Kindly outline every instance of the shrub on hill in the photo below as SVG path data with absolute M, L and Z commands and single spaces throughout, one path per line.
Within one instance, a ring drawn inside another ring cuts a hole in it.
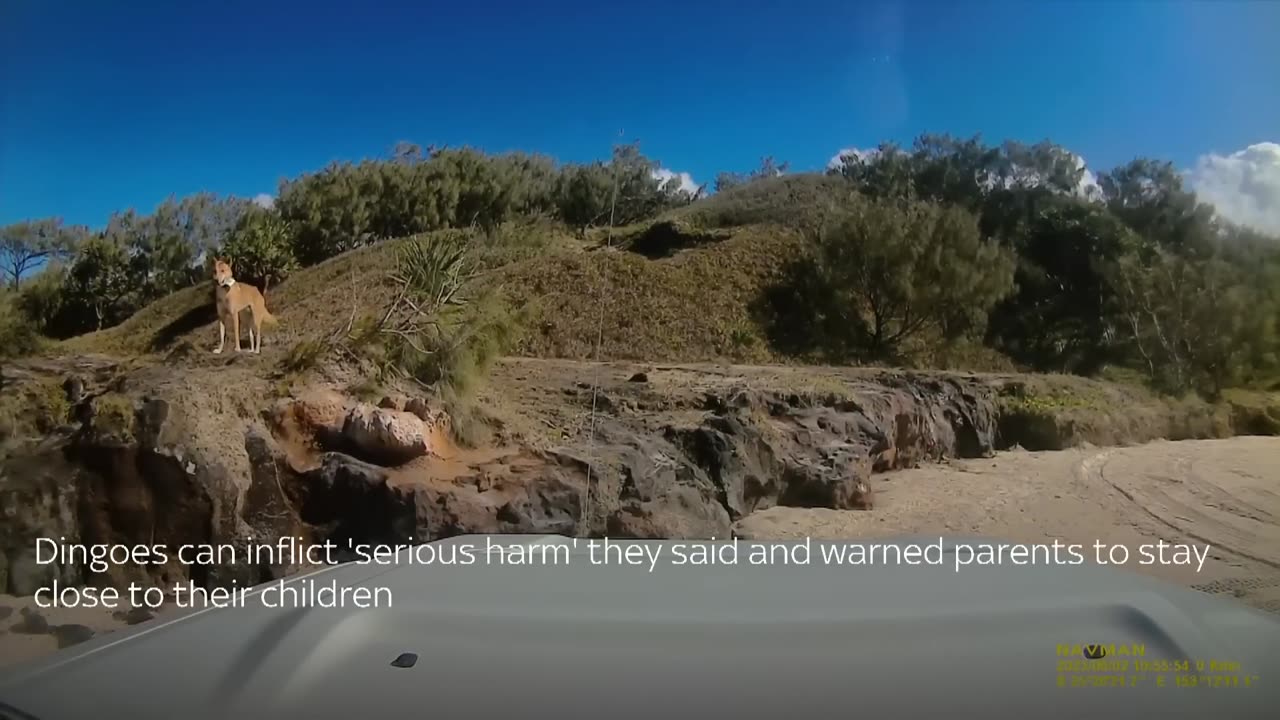
M 235 277 L 253 284 L 263 290 L 282 281 L 298 267 L 291 243 L 291 227 L 272 210 L 258 209 L 245 215 L 217 253 L 231 263 Z
M 733 185 L 728 189 L 689 206 L 670 212 L 671 217 L 680 219 L 697 228 L 707 229 L 726 228 L 758 224 L 775 224 L 800 229 L 811 229 L 819 226 L 827 215 L 852 201 L 856 194 L 855 188 L 840 178 L 816 173 L 762 177 Z
M 18 305 L 19 297 L 15 291 L 0 287 L 0 359 L 16 358 L 33 354 L 44 346 L 45 340 L 39 333 L 37 327 Z
M 866 361 L 902 361 L 902 346 L 929 331 L 951 340 L 982 333 L 990 308 L 1013 289 L 1013 252 L 981 237 L 976 218 L 961 208 L 914 201 L 903 204 L 866 200 L 850 204 L 832 214 L 810 237 L 810 252 L 792 262 L 785 281 L 769 290 L 765 307 L 773 342 L 794 352 L 831 362 Z

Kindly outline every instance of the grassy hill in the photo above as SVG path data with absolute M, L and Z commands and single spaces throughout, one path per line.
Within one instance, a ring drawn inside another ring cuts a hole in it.
M 552 221 L 508 223 L 491 232 L 470 232 L 485 272 L 480 281 L 500 288 L 513 305 L 528 310 L 526 331 L 516 353 L 539 357 L 592 358 L 603 321 L 602 358 L 694 361 L 727 358 L 756 362 L 778 360 L 768 349 L 750 307 L 763 289 L 776 280 L 783 260 L 802 251 L 802 240 L 796 228 L 775 222 L 730 226 L 723 201 L 707 200 L 648 222 L 613 230 L 598 228 L 583 235 Z M 387 275 L 392 272 L 400 240 L 364 247 L 300 270 L 267 292 L 270 306 L 282 322 L 263 348 L 278 348 L 321 335 L 359 311 L 375 309 L 388 300 Z M 117 326 L 66 340 L 51 348 L 55 353 L 98 353 L 124 355 L 163 353 L 182 346 L 203 347 L 217 341 L 211 284 L 201 284 L 174 293 L 148 305 Z
M 479 281 L 500 289 L 511 305 L 525 311 L 524 329 L 514 354 L 544 358 L 591 359 L 600 339 L 600 359 L 690 362 L 721 360 L 748 363 L 778 363 L 790 360 L 771 349 L 758 305 L 763 292 L 780 281 L 787 262 L 806 251 L 802 232 L 846 190 L 837 179 L 812 174 L 760 181 L 663 214 L 653 220 L 611 230 L 599 227 L 581 234 L 553 220 L 510 222 L 490 232 L 468 231 L 485 273 Z M 391 298 L 387 277 L 394 268 L 398 240 L 363 247 L 300 270 L 267 292 L 270 306 L 281 322 L 263 346 L 270 355 L 326 334 L 358 313 L 374 311 Z M 141 355 L 212 346 L 217 340 L 211 284 L 201 283 L 151 303 L 115 327 L 75 337 L 52 346 L 51 352 Z M 968 365 L 980 369 L 1011 369 L 1011 365 L 995 353 L 972 349 L 961 361 L 941 356 L 926 344 L 915 353 L 923 365 Z

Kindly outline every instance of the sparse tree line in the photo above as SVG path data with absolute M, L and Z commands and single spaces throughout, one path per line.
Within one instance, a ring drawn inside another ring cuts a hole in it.
M 25 316 L 32 334 L 63 338 L 115 325 L 148 303 L 204 278 L 213 253 L 233 258 L 239 275 L 265 285 L 277 282 L 299 266 L 307 266 L 370 243 L 444 228 L 491 227 L 517 217 L 552 216 L 577 229 L 608 222 L 616 183 L 617 189 L 616 223 L 630 223 L 693 200 L 674 180 L 662 182 L 653 175 L 658 165 L 641 154 L 637 145 L 620 146 L 610 162 L 559 166 L 548 157 L 515 153 L 490 156 L 471 148 L 421 148 L 401 142 L 389 158 L 333 165 L 282 183 L 272 208 L 262 208 L 245 199 L 203 193 L 181 199 L 169 198 L 149 216 L 130 211 L 114 214 L 101 232 L 67 226 L 56 219 L 25 222 L 0 229 L 0 261 L 7 276 L 5 305 L 8 317 Z
M 766 157 L 756 172 L 717 176 L 714 195 L 696 206 L 707 224 L 767 221 L 801 226 L 811 241 L 805 257 L 777 259 L 785 279 L 760 299 L 761 316 L 775 350 L 827 362 L 901 361 L 912 342 L 980 342 L 1030 369 L 1092 374 L 1107 366 L 1132 367 L 1161 389 L 1207 391 L 1273 378 L 1280 349 L 1276 326 L 1280 295 L 1280 242 L 1219 219 L 1187 189 L 1171 164 L 1141 158 L 1097 177 L 1096 185 L 1082 185 L 1085 170 L 1077 157 L 1052 143 L 987 145 L 980 139 L 925 134 L 907 149 L 888 143 L 869 153 L 846 154 L 827 174 L 787 174 L 787 165 Z M 8 278 L 0 319 L 14 352 L 42 336 L 61 338 L 113 325 L 159 297 L 203 279 L 212 254 L 231 256 L 241 277 L 270 286 L 297 269 L 371 243 L 447 228 L 492 228 L 511 220 L 549 216 L 578 231 L 608 223 L 626 226 L 699 200 L 655 176 L 657 165 L 632 145 L 619 147 L 610 162 L 561 165 L 546 157 L 519 153 L 488 155 L 472 149 L 426 148 L 401 143 L 388 159 L 336 164 L 283 183 L 272 208 L 206 194 L 166 201 L 153 214 L 117 213 L 99 233 L 46 220 L 0 228 L 0 260 Z

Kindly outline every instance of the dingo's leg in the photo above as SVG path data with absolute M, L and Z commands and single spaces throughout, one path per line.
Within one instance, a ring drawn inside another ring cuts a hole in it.
M 263 332 L 262 327 L 263 323 L 260 315 L 255 312 L 253 320 L 256 330 L 257 345 L 256 346 L 255 353 L 260 354 L 261 350 Z
M 238 353 L 242 351 L 241 339 L 239 323 L 239 313 L 233 313 L 231 321 L 233 334 L 235 341 L 235 349 Z
M 226 325 L 220 318 L 219 323 L 219 346 L 214 350 L 214 354 L 220 354 L 224 351 L 225 343 Z
M 255 339 L 255 333 L 252 326 L 248 329 L 249 343 L 249 352 L 256 352 Z

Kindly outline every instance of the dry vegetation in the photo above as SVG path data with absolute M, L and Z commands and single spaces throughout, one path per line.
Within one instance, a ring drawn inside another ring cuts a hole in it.
M 479 281 L 501 289 L 514 306 L 529 308 L 528 327 L 517 353 L 540 357 L 592 358 L 602 309 L 604 316 L 602 357 L 663 361 L 734 360 L 744 362 L 774 361 L 748 308 L 760 289 L 776 277 L 777 258 L 798 251 L 801 240 L 793 230 L 777 226 L 753 226 L 724 232 L 714 244 L 700 245 L 657 260 L 617 248 L 629 240 L 626 232 L 618 232 L 612 252 L 602 232 L 581 240 L 568 229 L 548 223 L 509 225 L 492 234 L 480 234 L 480 255 L 487 269 Z M 268 301 L 281 323 L 264 341 L 264 352 L 307 354 L 307 342 L 386 304 L 393 293 L 387 281 L 403 239 L 362 248 L 299 271 L 269 292 Z M 184 343 L 200 349 L 217 337 L 209 286 L 201 285 L 177 292 L 150 305 L 116 327 L 66 340 L 50 349 L 53 353 L 99 353 L 131 355 L 165 352 Z M 630 238 L 643 233 L 633 228 Z

